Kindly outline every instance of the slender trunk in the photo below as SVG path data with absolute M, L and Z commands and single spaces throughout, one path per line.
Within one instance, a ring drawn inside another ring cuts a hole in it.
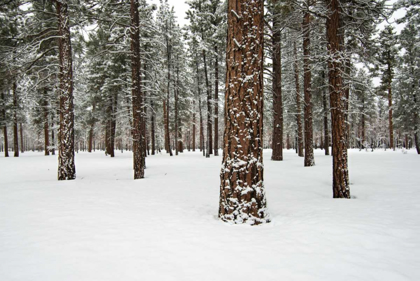
M 298 154 L 299 158 L 304 156 L 303 151 L 303 138 L 302 131 L 301 110 L 301 105 L 300 98 L 301 100 L 300 92 L 299 71 L 298 59 L 297 54 L 296 39 L 294 42 L 294 70 L 295 76 L 296 98 L 296 108 L 297 132 L 297 146 Z
M 17 85 L 15 81 L 13 84 L 13 123 L 14 149 L 14 157 L 19 157 L 19 149 L 18 130 L 18 126 L 17 113 L 18 109 L 17 92 Z
M 324 131 L 324 145 L 325 155 L 329 155 L 329 138 L 328 119 L 328 114 L 329 112 L 327 104 L 327 91 L 323 90 L 322 91 L 323 113 Z M 321 75 L 323 83 L 324 85 L 325 79 L 325 73 L 323 70 Z
M 144 178 L 144 140 L 142 137 L 142 128 L 143 118 L 142 114 L 143 104 L 143 100 L 141 88 L 140 71 L 141 67 L 140 62 L 140 48 L 139 25 L 139 11 L 138 9 L 139 5 L 138 0 L 131 0 L 130 7 L 130 12 L 131 22 L 130 26 L 131 42 L 131 57 L 132 79 L 132 112 L 133 116 L 132 120 L 133 128 L 132 126 L 133 140 L 133 153 L 134 179 L 139 179 Z
M 272 46 L 273 65 L 272 69 L 273 73 L 272 89 L 273 95 L 273 126 L 272 149 L 272 160 L 281 161 L 283 160 L 283 115 L 282 92 L 281 86 L 282 82 L 281 75 L 282 75 L 281 68 L 281 26 L 279 15 L 275 14 L 273 21 L 273 36 L 272 40 L 273 48 Z
M 169 107 L 170 99 L 170 85 L 171 77 L 170 72 L 171 52 L 171 46 L 169 36 L 166 36 L 167 59 L 167 87 L 166 108 L 166 129 L 167 153 L 169 152 L 170 156 L 173 156 L 171 148 L 170 139 L 169 123 L 170 105 Z M 169 32 L 169 28 L 170 27 L 166 26 L 167 30 L 167 34 Z
M 175 154 L 178 155 L 179 151 L 179 143 L 178 136 L 179 134 L 178 129 L 179 131 L 178 122 L 178 109 L 179 111 L 178 104 L 178 99 L 179 91 L 178 93 L 179 83 L 179 72 L 178 61 L 179 59 L 177 55 L 176 79 L 175 86 Z
M 49 148 L 50 144 L 49 143 L 49 124 L 48 103 L 47 88 L 44 88 L 43 96 L 44 94 L 43 100 L 43 104 L 44 122 L 44 152 L 45 156 L 46 156 L 50 155 Z
M 213 154 L 212 150 L 212 122 L 211 117 L 212 113 L 211 100 L 211 94 L 210 87 L 207 70 L 206 55 L 206 53 L 204 49 L 203 51 L 203 55 L 204 67 L 205 77 L 207 96 L 207 140 L 206 142 L 207 146 L 207 150 L 206 157 L 210 157 L 210 154 Z
M 91 153 L 92 151 L 93 139 L 93 135 L 95 122 L 93 115 L 90 121 L 91 123 L 89 131 L 88 142 L 88 152 Z M 96 106 L 96 102 L 93 102 L 92 116 L 93 114 L 94 114 Z
M 151 138 L 152 150 L 151 154 L 154 155 L 155 155 L 156 148 L 155 145 L 155 115 L 154 108 L 153 99 L 151 99 L 151 107 L 152 111 L 151 114 Z
M 52 113 L 51 115 L 51 147 L 52 145 L 51 154 L 54 155 L 55 155 L 55 142 L 54 125 L 54 117 Z
M 193 101 L 193 115 L 192 126 L 193 124 L 192 133 L 192 151 L 195 151 L 196 147 L 196 113 L 195 98 Z
M 9 156 L 8 149 L 9 151 L 8 144 L 8 139 L 6 121 L 6 114 L 5 107 L 6 103 L 5 102 L 4 94 L 5 93 L 1 92 L 1 99 L 2 105 L 0 113 L 3 120 L 3 129 L 4 147 L 4 153 L 5 157 L 9 157 Z
M 226 63 L 227 69 L 226 80 L 225 111 L 225 126 L 220 192 L 219 216 L 220 220 L 236 223 L 246 223 L 254 225 L 270 221 L 266 206 L 265 190 L 263 180 L 263 61 L 263 32 L 264 26 L 263 13 L 263 1 L 243 0 L 228 0 L 228 33 Z
M 392 96 L 391 81 L 389 81 L 388 88 L 388 105 L 389 111 L 388 109 L 389 119 L 389 138 L 390 148 L 394 149 L 395 150 L 394 142 L 393 125 L 393 119 L 392 100 Z M 390 67 L 389 65 L 388 68 Z
M 23 125 L 22 123 L 18 124 L 21 126 L 19 126 L 20 136 L 20 147 L 21 153 L 24 153 L 25 149 L 24 147 L 23 132 Z
M 169 154 L 169 149 L 168 140 L 167 136 L 169 133 L 167 129 L 168 128 L 167 123 L 167 115 L 166 111 L 167 109 L 166 102 L 166 98 L 164 98 L 163 101 L 163 112 L 164 130 L 164 146 L 167 154 L 168 152 Z
M 343 82 L 341 74 L 342 70 L 341 54 L 343 38 L 339 31 L 342 27 L 342 21 L 340 18 L 341 8 L 338 0 L 330 0 L 330 15 L 327 19 L 326 23 L 328 46 L 330 60 L 328 62 L 329 71 L 330 99 L 332 126 L 332 138 L 333 148 L 332 152 L 333 158 L 333 198 L 350 198 L 350 193 L 347 160 L 346 125 L 345 120 L 345 107 L 342 100 L 345 98 L 342 86 Z
M 202 107 L 201 98 L 199 95 L 199 106 L 200 124 L 200 151 L 203 151 L 203 156 L 205 156 L 204 139 L 204 127 L 203 122 Z
M 218 67 L 219 69 L 218 62 L 218 51 L 217 44 L 214 48 L 215 52 L 215 85 L 214 106 L 214 116 L 215 114 L 214 123 L 214 155 L 218 157 L 219 139 L 218 130 L 219 130 L 218 126 L 219 102 L 219 98 L 218 94 L 219 88 L 219 72 Z
M 305 142 L 305 150 L 304 167 L 315 166 L 314 156 L 313 145 L 313 125 L 312 102 L 311 75 L 310 58 L 310 15 L 307 11 L 304 16 L 303 23 L 303 50 L 304 56 L 303 60 L 304 76 L 304 112 Z
M 287 133 L 286 140 L 286 146 L 287 150 L 289 150 L 291 146 L 290 145 L 290 138 L 289 133 Z

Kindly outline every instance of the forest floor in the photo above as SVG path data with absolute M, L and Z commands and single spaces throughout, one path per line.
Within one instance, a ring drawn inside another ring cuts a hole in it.
M 329 280 L 333 281 L 354 280 L 420 280 L 420 157 L 413 148 L 405 154 L 400 151 L 349 151 L 349 168 L 352 200 L 332 199 L 331 158 L 318 149 L 315 154 L 316 167 L 303 167 L 303 159 L 296 156 L 292 150 L 284 152 L 284 162 L 270 161 L 271 150 L 265 151 L 265 182 L 268 206 L 272 219 L 271 223 L 259 226 L 231 225 L 217 220 L 221 156 L 206 159 L 198 152 L 186 152 L 173 157 L 163 154 L 147 157 L 146 179 L 133 181 L 132 153 L 118 151 L 115 158 L 106 157 L 103 152 L 87 153 L 82 151 L 76 155 L 77 180 L 57 182 L 57 157 L 34 152 L 25 152 L 18 158 L 0 156 L 0 280 L 50 281 L 165 280 L 217 281 L 226 280 Z

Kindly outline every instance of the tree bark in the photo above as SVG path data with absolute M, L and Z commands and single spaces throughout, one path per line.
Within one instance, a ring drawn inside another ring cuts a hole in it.
M 330 155 L 329 150 L 329 138 L 328 119 L 328 114 L 329 112 L 327 104 L 327 91 L 323 90 L 322 91 L 323 113 L 324 131 L 324 140 L 323 144 L 324 144 L 325 155 Z M 321 74 L 323 83 L 324 86 L 325 78 L 325 73 L 323 70 Z
M 192 124 L 193 128 L 192 129 L 192 151 L 195 151 L 196 147 L 196 113 L 195 98 L 193 101 L 193 117 Z
M 236 223 L 246 223 L 254 225 L 270 221 L 266 206 L 265 190 L 263 180 L 263 46 L 263 29 L 264 25 L 263 14 L 263 1 L 241 0 L 228 0 L 228 31 L 226 65 L 227 66 L 225 104 L 225 124 L 223 154 L 221 174 L 219 218 L 224 221 Z
M 48 93 L 46 88 L 44 88 L 44 92 L 43 93 L 44 97 L 43 98 L 43 102 L 44 124 L 44 152 L 45 156 L 46 156 L 50 155 L 49 148 L 49 123 L 48 101 L 48 97 L 47 95 Z
M 345 119 L 345 106 L 343 102 L 345 95 L 342 88 L 343 80 L 341 75 L 342 71 L 341 55 L 343 38 L 339 31 L 342 27 L 342 21 L 340 18 L 341 8 L 338 0 L 331 0 L 329 4 L 330 14 L 326 22 L 329 57 L 328 65 L 329 69 L 329 77 L 330 99 L 332 127 L 332 138 L 333 148 L 332 152 L 333 160 L 333 198 L 346 198 L 350 199 L 350 193 L 347 160 L 346 126 Z
M 273 93 L 273 127 L 272 150 L 272 155 L 271 159 L 277 161 L 283 161 L 283 115 L 282 92 L 281 86 L 282 82 L 281 75 L 282 75 L 281 68 L 281 40 L 280 19 L 278 14 L 274 12 L 273 23 L 273 35 L 272 40 L 273 48 L 272 46 L 273 65 L 272 69 L 273 73 L 272 89 Z M 274 9 L 276 10 L 276 6 Z
M 20 147 L 21 153 L 24 153 L 25 149 L 24 147 L 23 132 L 23 125 L 21 122 L 19 127 L 20 131 Z
M 300 92 L 299 71 L 298 59 L 297 54 L 296 39 L 294 42 L 294 59 L 295 57 L 294 64 L 295 81 L 296 93 L 296 111 L 297 131 L 297 144 L 298 156 L 300 157 L 304 157 L 303 150 L 303 138 L 302 131 L 301 110 L 301 105 L 300 98 L 301 100 Z
M 154 108 L 153 99 L 151 99 L 151 106 L 152 110 L 151 115 L 151 141 L 152 149 L 151 154 L 154 155 L 155 155 L 156 148 L 155 145 L 155 115 Z
M 393 125 L 393 119 L 392 100 L 392 95 L 391 82 L 389 82 L 388 87 L 388 105 L 389 111 L 388 109 L 389 119 L 389 138 L 390 148 L 394 149 L 395 150 L 394 142 Z M 390 66 L 387 67 L 390 68 Z
M 131 0 L 130 5 L 130 15 L 131 21 L 130 25 L 131 43 L 131 57 L 132 79 L 132 112 L 133 116 L 132 121 L 133 126 L 132 130 L 133 138 L 133 153 L 134 179 L 139 179 L 144 178 L 144 139 L 142 133 L 142 129 L 143 117 L 142 113 L 143 107 L 143 99 L 141 90 L 140 69 L 141 69 L 140 60 L 139 14 L 138 8 L 139 6 L 138 0 Z
M 5 157 L 9 157 L 9 156 L 8 149 L 9 151 L 8 144 L 7 126 L 6 124 L 6 112 L 5 108 L 6 104 L 4 94 L 5 93 L 1 92 L 2 109 L 0 113 L 3 120 L 3 129 L 4 147 L 4 155 Z
M 18 130 L 18 126 L 17 113 L 18 109 L 17 92 L 17 86 L 16 82 L 14 82 L 12 88 L 13 86 L 12 92 L 13 90 L 13 130 L 14 142 L 13 140 L 14 148 L 14 157 L 19 157 L 19 149 Z
M 58 180 L 71 180 L 76 178 L 76 173 L 74 157 L 74 117 L 73 92 L 72 52 L 71 47 L 68 7 L 67 2 L 56 1 L 56 4 L 58 17 L 59 33 L 59 51 L 60 71 L 59 75 L 60 81 L 59 94 L 60 92 L 60 105 L 59 109 L 60 119 L 60 123 L 58 136 L 59 140 L 59 151 Z
M 212 116 L 211 98 L 211 94 L 210 87 L 207 70 L 206 55 L 206 54 L 205 50 L 202 51 L 203 55 L 204 67 L 205 77 L 207 96 L 207 139 L 206 143 L 207 147 L 206 157 L 210 157 L 210 154 L 213 154 L 212 149 L 212 120 L 211 114 Z
M 217 45 L 214 47 L 215 51 L 215 84 L 214 105 L 214 116 L 215 114 L 214 121 L 214 155 L 216 156 L 220 155 L 218 154 L 219 142 L 219 137 L 218 130 L 219 130 L 218 126 L 219 102 L 219 98 L 218 94 L 219 90 L 219 72 L 218 67 L 219 69 L 218 62 L 218 50 Z
M 178 109 L 179 111 L 178 104 L 178 97 L 179 91 L 178 93 L 179 79 L 179 74 L 178 61 L 178 57 L 177 60 L 176 77 L 175 88 L 176 86 L 175 91 L 175 153 L 177 156 L 179 152 L 178 137 L 179 133 L 178 120 Z
M 313 144 L 313 125 L 312 102 L 311 75 L 310 60 L 310 15 L 308 11 L 304 13 L 303 26 L 303 50 L 304 56 L 303 60 L 304 76 L 304 112 L 305 142 L 305 151 L 304 166 L 306 167 L 315 165 L 314 157 Z

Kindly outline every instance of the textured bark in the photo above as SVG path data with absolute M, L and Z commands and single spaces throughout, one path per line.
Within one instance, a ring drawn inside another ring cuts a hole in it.
M 52 155 L 55 155 L 55 142 L 54 125 L 54 117 L 52 113 L 51 115 L 51 143 L 52 147 L 51 152 Z
M 199 96 L 199 106 L 200 124 L 200 151 L 204 152 L 203 153 L 203 156 L 205 156 L 204 136 L 204 126 L 203 121 L 202 108 L 202 104 L 200 94 Z
M 14 82 L 12 87 L 13 97 L 13 132 L 14 140 L 13 138 L 14 150 L 14 157 L 19 157 L 19 149 L 18 130 L 18 126 L 17 113 L 18 109 L 17 94 L 17 86 L 16 82 Z
M 303 150 L 303 139 L 302 131 L 301 110 L 301 103 L 300 98 L 301 100 L 300 92 L 299 71 L 299 67 L 298 63 L 297 52 L 296 41 L 294 41 L 294 70 L 295 76 L 296 98 L 296 107 L 297 135 L 297 146 L 298 156 L 300 157 L 304 157 Z
M 328 114 L 329 112 L 327 104 L 327 93 L 324 89 L 322 92 L 323 112 L 324 132 L 324 139 L 323 143 L 324 145 L 325 155 L 329 155 L 329 138 L 328 119 Z M 325 73 L 323 70 L 321 75 L 322 77 L 322 81 L 325 82 Z
M 134 179 L 139 179 L 144 178 L 144 139 L 142 135 L 142 129 L 143 117 L 142 113 L 143 105 L 143 99 L 141 90 L 140 71 L 141 67 L 140 62 L 140 48 L 139 25 L 139 15 L 138 6 L 139 8 L 138 0 L 131 0 L 130 11 L 131 22 L 130 26 L 131 42 L 131 58 L 132 80 L 132 112 L 133 116 L 132 120 L 133 148 L 133 157 Z
M 266 206 L 265 190 L 263 180 L 263 60 L 263 1 L 243 0 L 228 0 L 228 31 L 226 64 L 227 68 L 225 94 L 225 124 L 223 154 L 221 174 L 219 216 L 221 220 L 236 223 L 246 223 L 254 225 L 270 221 Z
M 49 121 L 48 102 L 47 93 L 48 93 L 46 88 L 44 88 L 43 96 L 44 94 L 43 100 L 43 104 L 44 130 L 44 155 L 46 156 L 50 155 L 49 150 Z
M 283 112 L 282 95 L 281 82 L 282 84 L 281 75 L 281 31 L 280 20 L 279 15 L 275 14 L 273 21 L 273 35 L 272 40 L 273 48 L 272 46 L 273 65 L 272 69 L 273 73 L 272 89 L 273 95 L 273 127 L 272 150 L 272 160 L 281 161 L 283 160 Z
M 23 136 L 23 125 L 21 122 L 19 127 L 20 131 L 20 147 L 21 153 L 24 153 L 25 150 Z
M 0 113 L 4 123 L 2 127 L 3 127 L 3 131 L 4 147 L 4 153 L 5 157 L 9 157 L 8 149 L 9 151 L 8 144 L 8 140 L 7 129 L 6 120 L 5 101 L 4 94 L 2 91 L 1 93 L 2 109 Z
M 205 78 L 207 97 L 207 138 L 206 142 L 207 148 L 206 157 L 210 157 L 210 154 L 213 154 L 212 149 L 212 120 L 211 114 L 212 116 L 211 97 L 211 91 L 208 77 L 207 68 L 206 57 L 206 53 L 204 49 L 203 52 L 203 56 L 204 66 Z
M 333 148 L 332 152 L 333 160 L 333 198 L 350 198 L 350 192 L 348 176 L 347 157 L 346 129 L 345 116 L 345 107 L 344 102 L 345 94 L 342 87 L 343 83 L 341 75 L 342 71 L 341 54 L 343 38 L 339 31 L 342 27 L 342 23 L 340 17 L 341 9 L 338 0 L 331 0 L 329 4 L 330 11 L 330 15 L 327 19 L 326 23 L 329 57 L 328 65 L 329 69 L 329 77 L 330 99 L 332 127 L 332 138 Z
M 219 90 L 219 72 L 218 67 L 219 69 L 218 60 L 218 49 L 216 45 L 215 48 L 215 84 L 214 105 L 214 116 L 215 114 L 214 123 L 214 155 L 216 156 L 220 155 L 218 154 L 219 142 L 219 137 L 218 130 L 219 130 L 218 126 L 219 102 L 219 98 L 218 94 Z
M 313 144 L 313 125 L 312 102 L 311 75 L 310 58 L 310 15 L 307 11 L 304 16 L 303 23 L 303 52 L 304 56 L 303 60 L 304 76 L 304 112 L 305 142 L 305 147 L 304 166 L 306 167 L 315 165 L 314 157 Z
M 63 3 L 56 0 L 59 28 L 59 50 L 60 72 L 59 71 L 60 84 L 59 88 L 60 104 L 59 109 L 60 123 L 58 136 L 59 140 L 58 146 L 59 150 L 58 180 L 71 180 L 76 178 L 76 173 L 74 157 L 74 117 L 73 92 L 72 52 L 71 47 L 68 9 L 67 2 Z

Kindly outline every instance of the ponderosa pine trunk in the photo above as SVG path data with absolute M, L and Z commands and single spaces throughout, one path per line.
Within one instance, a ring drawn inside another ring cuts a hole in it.
M 327 91 L 323 90 L 322 91 L 323 113 L 324 133 L 324 137 L 323 146 L 325 151 L 325 155 L 329 155 L 329 138 L 328 119 L 328 114 L 329 112 L 327 104 Z M 321 75 L 323 83 L 324 85 L 325 79 L 325 73 L 323 69 Z
M 264 9 L 263 1 L 243 0 L 228 0 L 228 30 L 226 64 L 227 68 L 225 94 L 225 124 L 222 167 L 221 174 L 219 218 L 224 221 L 235 223 L 246 223 L 254 225 L 270 221 L 266 206 L 266 201 L 263 177 L 263 50 Z
M 272 155 L 271 159 L 277 161 L 283 161 L 283 113 L 282 94 L 281 83 L 282 85 L 281 74 L 281 26 L 279 14 L 274 12 L 273 21 L 272 53 L 273 61 L 272 71 L 273 71 L 272 89 L 273 99 L 273 118 L 272 151 Z M 274 9 L 276 10 L 276 6 Z
M 333 148 L 332 152 L 333 160 L 333 198 L 346 198 L 350 199 L 350 195 L 349 180 L 347 162 L 347 145 L 346 136 L 345 109 L 344 101 L 345 95 L 343 89 L 342 68 L 341 55 L 343 39 L 340 30 L 342 28 L 341 11 L 339 0 L 331 0 L 329 3 L 330 14 L 326 22 L 326 26 L 328 45 L 329 59 L 328 63 L 329 71 L 329 78 L 330 100 L 332 127 L 332 138 Z
M 4 148 L 4 155 L 5 157 L 9 157 L 8 149 L 9 151 L 8 144 L 8 138 L 6 120 L 6 112 L 5 108 L 6 104 L 4 94 L 2 90 L 1 95 L 1 100 L 2 104 L 1 111 L 1 116 L 3 120 L 3 130 Z
M 59 139 L 58 144 L 59 153 L 58 162 L 58 180 L 72 180 L 76 178 L 76 174 L 74 154 L 74 116 L 73 93 L 72 51 L 71 46 L 68 7 L 67 2 L 59 1 L 56 0 L 56 4 L 58 17 L 59 33 L 59 58 L 60 70 L 59 75 L 60 81 L 59 90 L 60 104 L 59 108 L 60 122 L 58 136 Z
M 141 131 L 143 119 L 142 113 L 143 105 L 143 99 L 141 89 L 140 71 L 141 67 L 140 62 L 140 45 L 139 22 L 139 5 L 138 0 L 131 0 L 130 5 L 130 15 L 131 21 L 130 25 L 131 45 L 131 58 L 132 80 L 132 112 L 133 116 L 132 120 L 133 148 L 133 157 L 134 179 L 140 179 L 144 178 L 144 139 Z
M 294 71 L 295 77 L 296 99 L 296 110 L 297 132 L 297 146 L 298 156 L 300 157 L 304 157 L 303 150 L 303 134 L 302 130 L 301 111 L 301 98 L 300 94 L 299 69 L 298 59 L 297 55 L 297 51 L 296 40 L 294 42 Z
M 207 96 L 207 137 L 206 144 L 207 148 L 206 157 L 210 157 L 210 154 L 213 154 L 212 149 L 212 120 L 211 114 L 212 116 L 211 97 L 211 92 L 210 87 L 207 70 L 206 55 L 206 53 L 204 49 L 203 51 L 204 71 L 205 75 L 205 79 Z
M 219 137 L 218 130 L 219 130 L 218 126 L 219 102 L 219 98 L 218 94 L 219 90 L 219 76 L 218 55 L 218 51 L 217 44 L 214 48 L 215 54 L 215 84 L 214 105 L 214 116 L 215 114 L 214 121 L 214 155 L 216 156 L 220 155 L 218 154 L 219 142 Z
M 151 102 L 150 100 L 152 110 L 151 115 L 151 146 L 152 144 L 151 151 L 152 149 L 151 154 L 154 155 L 155 155 L 156 148 L 155 145 L 155 111 L 153 110 L 154 108 L 153 99 L 152 97 Z
M 18 109 L 17 92 L 17 86 L 16 82 L 14 82 L 12 87 L 13 97 L 13 132 L 14 140 L 13 138 L 14 150 L 14 157 L 19 157 L 19 149 L 18 130 L 18 126 L 17 113 Z
M 44 88 L 43 91 L 43 104 L 44 130 L 44 155 L 46 156 L 50 155 L 49 148 L 50 144 L 49 143 L 49 116 L 48 105 L 48 95 L 47 88 Z
M 195 98 L 193 101 L 193 114 L 192 127 L 193 125 L 192 132 L 192 151 L 195 151 L 196 147 L 196 111 Z
M 20 138 L 20 149 L 21 153 L 24 153 L 25 149 L 24 147 L 23 132 L 23 124 L 21 123 L 19 124 Z
M 313 125 L 312 102 L 311 76 L 310 57 L 310 14 L 307 10 L 304 15 L 303 24 L 302 26 L 303 30 L 303 52 L 304 86 L 304 122 L 305 132 L 304 136 L 305 140 L 305 146 L 304 167 L 315 166 L 314 156 L 313 139 Z
M 393 121 L 392 98 L 392 91 L 391 84 L 389 81 L 388 86 L 388 106 L 389 124 L 389 138 L 390 148 L 394 149 L 395 150 L 394 142 L 393 125 Z M 391 70 L 390 69 L 388 70 L 390 74 L 391 72 Z M 388 67 L 388 68 L 390 68 L 389 64 Z

